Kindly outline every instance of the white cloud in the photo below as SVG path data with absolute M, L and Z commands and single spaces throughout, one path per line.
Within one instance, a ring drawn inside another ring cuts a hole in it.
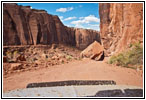
M 79 20 L 73 21 L 70 23 L 75 25 L 75 27 L 82 28 L 92 29 L 100 31 L 99 30 L 99 24 L 98 24 L 100 21 L 100 19 L 93 15 L 88 15 L 90 16 L 83 17 L 79 17 Z
M 70 11 L 74 9 L 73 7 L 70 7 L 66 8 L 62 8 L 56 9 L 56 12 L 61 12 L 66 13 L 64 12 Z
M 67 11 L 70 11 L 74 9 L 73 7 L 69 7 L 68 6 Z
M 86 17 L 82 17 L 78 18 L 81 20 L 73 21 L 72 20 L 71 24 L 85 24 L 93 22 L 99 22 L 101 20 L 93 15 L 90 15 Z
M 80 24 L 76 24 L 75 27 L 81 28 L 85 28 Z
M 84 19 L 84 17 L 79 17 L 79 19 Z
M 65 18 L 64 21 L 73 20 L 71 19 L 76 19 L 76 17 L 67 17 L 69 18 Z
M 66 12 L 67 10 L 67 8 L 60 8 L 55 10 L 57 11 L 55 12 Z
M 88 15 L 90 16 L 84 17 L 85 18 L 81 21 L 84 23 L 97 22 L 101 21 L 98 19 L 100 18 L 98 18 L 93 15 Z
M 100 31 L 100 28 L 96 27 L 97 28 L 90 27 L 85 28 L 88 29 L 92 29 L 93 30 Z
M 99 31 L 100 31 L 100 29 L 99 24 L 88 24 L 90 25 L 86 28 L 89 29 L 93 29 Z
M 87 24 L 90 26 L 95 27 L 99 27 L 99 24 Z

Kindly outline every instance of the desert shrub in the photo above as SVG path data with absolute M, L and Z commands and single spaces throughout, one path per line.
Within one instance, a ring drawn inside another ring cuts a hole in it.
M 110 64 L 111 64 L 115 63 L 117 59 L 116 60 L 116 56 L 111 56 L 108 62 Z
M 13 52 L 13 58 L 16 58 L 20 55 L 19 50 L 18 52 L 17 50 Z
M 130 47 L 130 49 L 121 53 L 116 56 L 115 55 L 110 58 L 108 62 L 108 63 L 113 64 L 114 64 L 125 67 L 128 67 L 137 68 L 135 67 L 143 64 L 143 47 L 139 44 L 141 43 L 134 43 L 136 44 L 131 44 Z
M 12 57 L 12 52 L 8 51 L 7 50 L 6 55 L 10 60 Z
M 7 59 L 8 57 L 7 62 L 12 62 L 13 57 L 13 53 L 11 51 L 7 51 L 6 53 Z
M 66 57 L 67 60 L 71 60 L 72 58 L 72 56 L 68 55 Z

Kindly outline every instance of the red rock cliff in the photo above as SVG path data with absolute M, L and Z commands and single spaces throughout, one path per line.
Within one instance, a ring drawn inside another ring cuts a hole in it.
M 29 45 L 46 44 L 46 45 L 54 43 L 62 43 L 78 47 L 79 49 L 83 49 L 96 40 L 97 41 L 100 43 L 100 37 L 99 32 L 93 30 L 81 29 L 75 28 L 71 28 L 64 26 L 58 17 L 58 16 L 51 15 L 46 12 L 47 11 L 41 10 L 31 9 L 31 7 L 29 6 L 19 6 L 16 4 L 11 3 L 6 3 L 4 4 L 3 13 L 3 45 Z
M 143 41 L 143 4 L 141 3 L 111 3 L 109 4 L 105 3 L 101 3 L 99 4 L 100 22 L 100 33 L 103 45 L 105 49 L 106 53 L 107 54 L 109 55 L 114 53 L 119 52 L 127 48 L 130 44 L 135 42 L 138 41 L 142 43 Z

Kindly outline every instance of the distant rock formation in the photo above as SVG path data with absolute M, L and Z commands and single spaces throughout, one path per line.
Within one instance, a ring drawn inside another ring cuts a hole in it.
M 143 4 L 141 3 L 105 3 L 101 3 L 99 4 L 100 22 L 100 31 L 101 39 L 107 55 L 108 55 L 112 54 L 117 53 L 127 48 L 130 44 L 135 42 L 138 41 L 142 43 L 143 43 Z
M 90 44 L 96 40 L 97 41 L 100 43 L 100 35 L 98 31 L 90 30 L 86 29 L 72 28 L 64 26 L 58 17 L 58 16 L 51 15 L 46 12 L 45 10 L 41 10 L 31 9 L 31 7 L 29 6 L 18 6 L 17 4 L 11 3 L 4 3 L 3 7 L 3 44 L 4 46 L 13 45 L 36 45 L 40 44 L 47 45 L 54 43 L 61 43 L 70 45 L 75 46 L 80 49 L 84 49 L 85 48 Z

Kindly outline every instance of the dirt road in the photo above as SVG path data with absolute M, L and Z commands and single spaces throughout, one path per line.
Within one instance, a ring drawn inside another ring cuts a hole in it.
M 142 87 L 143 85 L 143 83 L 142 72 L 137 71 L 132 69 L 115 66 L 112 66 L 107 64 L 103 61 L 96 61 L 87 59 L 83 59 L 83 60 L 71 62 L 67 64 L 64 64 L 55 66 L 51 66 L 47 68 L 38 69 L 36 70 L 32 70 L 15 74 L 10 75 L 12 76 L 4 77 L 3 80 L 3 90 L 4 92 L 10 90 L 21 88 L 26 88 L 26 87 L 28 83 L 41 82 L 61 81 L 66 80 L 113 80 L 119 85 L 132 85 Z

